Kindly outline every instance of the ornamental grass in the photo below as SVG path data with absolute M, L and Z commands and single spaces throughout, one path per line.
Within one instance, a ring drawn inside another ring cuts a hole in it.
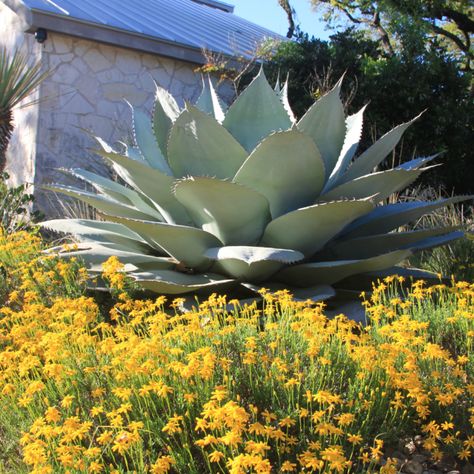
M 108 260 L 103 278 L 114 288 L 114 300 L 107 311 L 85 292 L 87 275 L 78 262 L 60 260 L 41 254 L 41 240 L 29 233 L 0 236 L 0 260 L 4 302 L 0 312 L 0 449 L 1 472 L 62 473 L 271 473 L 304 472 L 342 473 L 399 472 L 390 454 L 402 438 L 416 436 L 433 459 L 452 458 L 461 465 L 471 459 L 474 446 L 474 297 L 474 285 L 463 281 L 426 287 L 422 282 L 408 284 L 398 277 L 385 278 L 370 295 L 361 295 L 368 313 L 366 326 L 340 315 L 330 319 L 324 315 L 324 304 L 296 301 L 285 291 L 271 294 L 262 289 L 263 305 L 240 306 L 238 301 L 214 294 L 187 313 L 179 312 L 180 300 L 131 298 L 118 260 Z

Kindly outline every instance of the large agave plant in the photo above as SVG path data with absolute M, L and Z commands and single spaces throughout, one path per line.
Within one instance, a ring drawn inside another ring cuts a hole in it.
M 467 198 L 457 197 L 429 202 L 409 202 L 381 205 L 386 198 L 415 181 L 434 157 L 419 158 L 387 171 L 373 171 L 394 148 L 411 122 L 399 125 L 354 160 L 361 133 L 364 109 L 346 119 L 339 95 L 341 83 L 314 104 L 297 123 L 287 101 L 286 87 L 272 89 L 262 71 L 226 111 L 210 81 L 205 81 L 202 94 L 195 105 L 186 104 L 183 110 L 165 90 L 158 86 L 152 121 L 143 111 L 133 110 L 135 145 L 120 154 L 99 138 L 100 150 L 96 152 L 110 163 L 124 185 L 85 170 L 73 169 L 66 172 L 92 185 L 98 193 L 57 185 L 48 188 L 81 200 L 95 207 L 106 221 L 72 219 L 44 222 L 46 228 L 75 235 L 81 244 L 67 255 L 82 257 L 92 272 L 100 270 L 103 261 L 113 254 L 126 264 L 126 270 L 143 288 L 165 294 L 185 294 L 201 290 L 222 291 L 244 287 L 253 291 L 263 286 L 271 289 L 288 288 L 298 297 L 320 299 L 333 296 L 334 287 L 353 275 L 376 275 L 379 271 L 407 272 L 394 266 L 408 257 L 414 251 L 446 243 L 462 236 L 462 232 L 452 228 L 437 228 L 419 231 L 391 232 L 435 208 Z

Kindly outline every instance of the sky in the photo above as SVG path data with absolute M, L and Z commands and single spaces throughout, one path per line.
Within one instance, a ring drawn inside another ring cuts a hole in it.
M 234 13 L 237 15 L 285 36 L 288 30 L 288 23 L 285 11 L 279 5 L 277 0 L 225 0 L 225 2 L 235 6 Z M 292 0 L 290 3 L 296 12 L 296 19 L 302 30 L 310 35 L 322 39 L 327 39 L 332 32 L 324 30 L 324 24 L 318 21 L 318 14 L 312 11 L 309 0 Z

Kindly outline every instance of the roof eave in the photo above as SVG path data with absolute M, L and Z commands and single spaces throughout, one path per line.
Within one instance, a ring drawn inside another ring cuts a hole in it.
M 50 31 L 76 37 L 100 42 L 106 44 L 158 55 L 196 64 L 201 65 L 207 62 L 200 48 L 139 34 L 97 24 L 82 21 L 72 18 L 65 18 L 59 15 L 51 14 L 33 9 L 29 9 L 19 0 L 4 0 L 5 4 L 22 17 L 26 24 L 25 31 L 33 34 L 39 27 Z M 222 55 L 229 60 L 229 66 L 233 65 L 235 58 L 226 54 Z
M 101 25 L 85 22 L 75 19 L 64 18 L 58 15 L 53 15 L 38 11 L 32 10 L 31 15 L 32 20 L 27 31 L 34 32 L 40 28 L 84 39 L 93 40 L 107 44 L 164 56 L 198 64 L 205 64 L 205 59 L 200 49 L 181 44 L 169 42 L 158 38 L 154 38 Z

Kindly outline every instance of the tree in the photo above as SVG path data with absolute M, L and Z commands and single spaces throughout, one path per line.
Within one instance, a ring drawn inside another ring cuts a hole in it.
M 48 74 L 41 72 L 41 64 L 37 63 L 30 66 L 25 55 L 16 50 L 11 56 L 4 47 L 0 52 L 0 174 L 4 171 L 6 164 L 6 152 L 14 129 L 13 116 L 13 109 L 17 106 L 37 88 Z M 32 105 L 30 103 L 21 105 L 23 106 Z
M 326 19 L 334 25 L 342 16 L 351 23 L 373 33 L 383 46 L 385 53 L 390 56 L 394 55 L 396 50 L 414 46 L 414 42 L 421 46 L 428 46 L 435 47 L 444 46 L 456 58 L 461 61 L 466 72 L 472 70 L 474 59 L 473 39 L 474 31 L 474 8 L 472 0 L 343 0 L 310 0 L 315 9 L 323 12 Z

